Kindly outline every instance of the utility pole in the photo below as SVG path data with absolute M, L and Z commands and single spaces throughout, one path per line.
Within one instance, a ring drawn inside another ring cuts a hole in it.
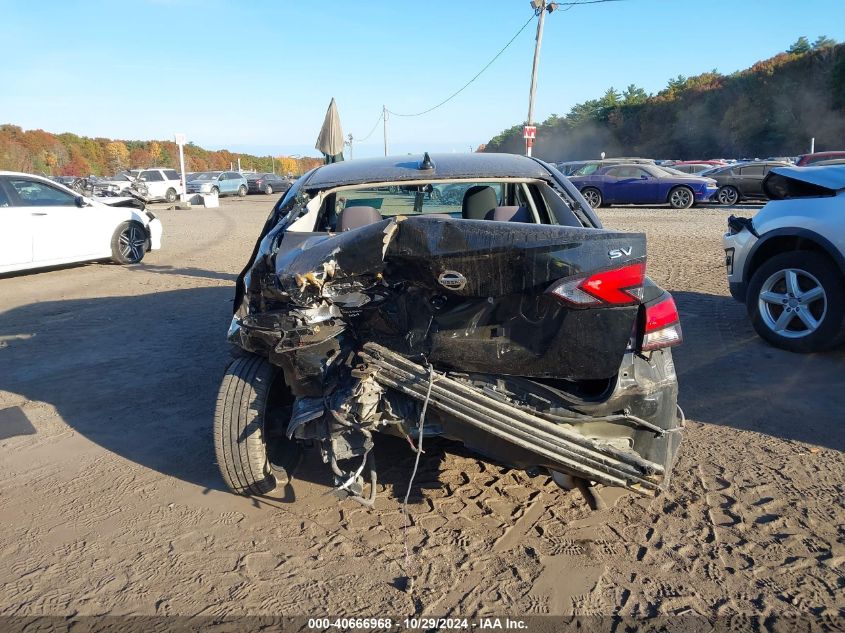
M 383 126 L 384 148 L 384 155 L 387 156 L 388 154 L 388 140 L 387 131 L 388 111 L 385 104 L 383 106 Z
M 349 160 L 353 160 L 353 136 L 350 132 L 347 139 L 345 143 L 349 148 Z
M 527 126 L 534 126 L 534 105 L 537 81 L 537 75 L 544 25 L 545 14 L 548 10 L 549 14 L 559 7 L 555 2 L 550 3 L 545 0 L 531 0 L 530 4 L 534 8 L 538 18 L 538 22 L 535 43 L 530 90 Z M 526 138 L 526 155 L 531 157 L 532 153 L 533 138 Z

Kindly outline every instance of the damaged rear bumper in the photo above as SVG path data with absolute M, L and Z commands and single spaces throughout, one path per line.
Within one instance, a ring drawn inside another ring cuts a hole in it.
M 492 397 L 479 388 L 441 373 L 418 365 L 375 343 L 366 343 L 360 355 L 361 360 L 372 369 L 374 381 L 421 403 L 461 423 L 490 434 L 536 455 L 537 460 L 556 470 L 607 485 L 623 487 L 644 496 L 653 496 L 662 487 L 666 473 L 665 465 L 644 459 L 632 450 L 623 450 L 607 442 L 596 441 L 567 428 L 538 416 L 501 398 Z M 664 429 L 626 412 L 618 415 L 595 417 L 596 422 L 619 422 L 652 433 L 658 438 L 681 429 Z M 583 416 L 578 422 L 590 423 L 589 416 Z

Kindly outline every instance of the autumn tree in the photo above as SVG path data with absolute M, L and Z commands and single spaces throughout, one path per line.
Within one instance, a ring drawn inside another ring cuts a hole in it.
M 105 152 L 108 159 L 108 165 L 111 171 L 115 173 L 127 168 L 130 158 L 129 151 L 124 143 L 120 141 L 113 141 L 106 144 L 105 148 Z

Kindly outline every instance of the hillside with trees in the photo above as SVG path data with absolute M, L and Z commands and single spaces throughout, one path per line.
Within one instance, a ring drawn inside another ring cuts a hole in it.
M 90 138 L 69 133 L 54 134 L 41 130 L 24 130 L 13 124 L 0 125 L 0 170 L 6 170 L 49 175 L 69 175 L 73 176 L 110 175 L 129 168 L 162 167 L 179 168 L 178 146 L 173 141 L 128 141 L 103 138 Z M 187 172 L 236 169 L 240 158 L 241 169 L 289 174 L 300 174 L 323 162 L 320 158 L 263 157 L 234 153 L 227 150 L 210 151 L 189 143 L 184 149 Z
M 701 159 L 717 157 L 751 157 L 792 156 L 809 151 L 810 137 L 815 137 L 816 150 L 845 149 L 845 46 L 822 35 L 812 43 L 802 36 L 787 51 L 730 75 L 722 75 L 715 70 L 692 77 L 679 76 L 670 80 L 665 88 L 653 96 L 633 84 L 621 92 L 610 87 L 602 97 L 577 104 L 564 116 L 552 115 L 538 126 L 533 155 L 552 161 L 598 158 L 603 151 L 608 156 L 637 156 L 680 159 Z M 483 151 L 523 153 L 522 122 L 494 137 L 486 145 Z

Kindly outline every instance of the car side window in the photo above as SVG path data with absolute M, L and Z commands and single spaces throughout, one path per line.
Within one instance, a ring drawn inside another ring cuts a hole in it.
M 763 175 L 764 171 L 763 165 L 750 165 L 740 169 L 740 174 L 744 176 L 754 176 Z
M 228 172 L 227 175 L 229 179 L 237 179 L 242 176 L 241 175 L 235 172 Z
M 606 171 L 605 174 L 606 176 L 615 177 L 622 177 L 622 168 L 612 168 Z
M 159 182 L 164 180 L 164 179 L 160 172 L 156 170 L 152 170 L 146 171 L 140 173 L 139 179 L 145 182 Z
M 3 208 L 11 206 L 11 203 L 3 187 L 3 183 L 0 179 L 0 208 Z
M 223 181 L 227 179 L 227 174 L 225 173 L 221 173 L 217 178 L 219 181 Z
M 21 206 L 76 206 L 76 196 L 48 185 L 39 181 L 20 178 L 9 178 L 7 182 L 15 192 Z
M 633 177 L 639 178 L 646 177 L 651 177 L 651 174 L 649 173 L 645 170 L 641 168 L 636 168 L 631 171 L 634 171 Z
M 174 170 L 165 170 L 164 172 L 168 180 L 179 180 L 180 178 L 178 173 Z

